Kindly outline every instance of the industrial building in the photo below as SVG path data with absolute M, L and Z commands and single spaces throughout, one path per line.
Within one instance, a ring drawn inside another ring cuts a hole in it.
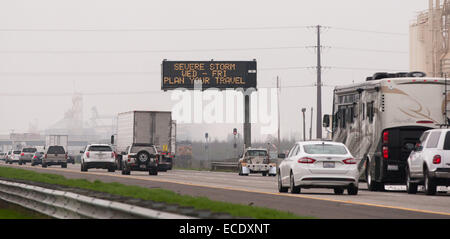
M 450 1 L 446 0 L 429 0 L 429 9 L 421 12 L 417 16 L 410 26 L 410 71 L 420 71 L 425 72 L 428 76 L 439 77 L 447 75 L 450 73 L 449 34 L 448 30 L 450 26 Z

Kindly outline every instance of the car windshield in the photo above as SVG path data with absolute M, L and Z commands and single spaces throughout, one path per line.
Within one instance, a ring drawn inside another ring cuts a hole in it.
M 112 151 L 111 147 L 107 146 L 90 146 L 88 150 L 89 151 L 95 151 L 106 152 L 104 151 L 110 152 Z
M 142 150 L 146 150 L 147 151 L 151 154 L 155 154 L 155 151 L 153 147 L 132 147 L 130 152 L 133 153 L 137 153 Z
M 63 147 L 61 146 L 50 146 L 48 149 L 47 154 L 65 154 L 65 151 Z
M 37 149 L 35 148 L 25 148 L 21 151 L 27 153 L 33 153 L 37 151 Z
M 345 147 L 341 145 L 321 144 L 313 144 L 309 145 L 305 145 L 303 146 L 304 150 L 307 154 L 332 154 L 343 155 L 347 154 L 347 151 Z
M 248 156 L 267 156 L 267 151 L 263 150 L 251 150 L 247 151 Z
M 20 154 L 22 152 L 20 151 L 13 151 L 13 154 Z

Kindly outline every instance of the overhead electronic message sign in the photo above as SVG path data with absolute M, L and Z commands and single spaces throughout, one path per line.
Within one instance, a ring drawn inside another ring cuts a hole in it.
M 202 82 L 202 89 L 215 88 L 221 89 L 252 88 L 256 89 L 257 83 L 257 65 L 256 61 L 163 61 L 162 66 L 162 77 L 161 90 L 169 90 L 179 88 L 194 89 L 195 82 Z

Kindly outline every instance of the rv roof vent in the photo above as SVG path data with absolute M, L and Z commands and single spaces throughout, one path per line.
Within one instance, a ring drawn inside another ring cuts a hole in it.
M 405 72 L 393 73 L 381 72 L 377 72 L 379 73 L 375 73 L 372 77 L 368 77 L 367 76 L 366 81 L 377 80 L 388 78 L 393 78 L 412 77 L 426 77 L 426 74 L 423 72 Z

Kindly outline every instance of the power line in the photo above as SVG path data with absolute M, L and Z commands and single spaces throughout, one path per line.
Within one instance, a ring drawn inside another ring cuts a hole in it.
M 230 27 L 212 27 L 190 28 L 1 28 L 0 32 L 70 32 L 87 32 L 85 33 L 94 32 L 191 32 L 214 31 L 247 31 L 270 30 L 284 30 L 307 29 L 312 28 L 316 26 L 289 25 L 284 25 L 280 26 L 262 26 Z M 392 32 L 382 31 L 363 29 L 340 27 L 326 26 L 322 26 L 322 28 L 334 30 L 355 32 L 377 34 L 390 35 L 407 36 L 409 33 L 397 32 Z
M 107 92 L 64 92 L 57 93 L 53 92 L 25 92 L 6 93 L 4 92 L 0 93 L 0 98 L 1 96 L 10 97 L 21 97 L 25 96 L 30 97 L 51 97 L 72 96 L 75 94 L 80 94 L 84 96 L 106 96 L 111 95 L 118 96 L 139 95 L 156 94 L 160 94 L 169 93 L 170 91 L 165 92 L 161 90 L 150 90 L 148 91 L 139 91 L 119 92 L 115 91 Z M 282 89 L 287 88 L 305 88 L 316 87 L 313 83 L 308 85 L 293 85 L 281 86 Z M 259 86 L 258 89 L 272 89 L 270 88 L 276 89 L 276 86 Z M 331 86 L 325 85 L 325 87 L 335 87 Z
M 168 49 L 164 50 L 0 50 L 0 54 L 145 54 L 152 53 L 189 52 L 210 52 L 245 51 L 268 50 L 284 50 L 301 49 L 316 48 L 309 46 L 276 46 L 274 47 L 265 47 L 243 48 L 227 48 L 205 49 L 185 49 L 187 50 L 180 49 L 172 50 Z M 348 47 L 338 47 L 327 47 L 332 49 L 354 51 L 373 52 L 382 53 L 405 54 L 409 53 L 406 51 L 385 50 L 381 49 L 354 48 Z
M 29 75 L 38 76 L 36 75 L 43 76 L 54 75 L 58 76 L 63 75 L 159 75 L 162 73 L 159 71 L 150 71 L 146 72 L 144 71 L 142 72 L 0 72 L 0 75 Z M 354 67 L 330 66 L 326 66 L 321 69 L 329 69 L 334 70 L 332 69 L 345 70 L 354 70 L 375 71 L 397 71 L 401 72 L 406 70 L 398 69 L 376 68 Z M 292 66 L 290 67 L 283 67 L 261 68 L 257 71 L 267 71 L 288 70 L 313 70 L 318 67 L 312 66 Z
M 182 50 L 184 49 L 170 50 L 0 50 L 0 54 L 114 54 L 118 53 L 125 54 L 138 54 L 157 53 L 180 52 L 201 52 L 224 51 L 241 51 L 264 50 L 281 50 L 300 49 L 304 49 L 308 47 L 302 46 L 281 46 L 279 47 L 266 47 L 244 48 L 228 48 L 206 49 L 190 49 Z
M 408 33 L 398 32 L 391 32 L 381 31 L 362 29 L 351 28 L 339 27 L 330 27 L 331 30 L 347 31 L 352 32 L 367 33 L 376 34 L 391 35 L 404 36 L 408 36 Z
M 344 50 L 352 51 L 369 52 L 385 53 L 402 54 L 409 54 L 409 52 L 407 51 L 403 51 L 387 50 L 373 49 L 359 48 L 341 47 L 331 47 L 331 49 Z
M 205 31 L 233 31 L 266 30 L 273 30 L 296 29 L 304 29 L 309 26 L 305 26 L 292 25 L 290 26 L 271 26 L 249 27 L 215 27 L 193 28 L 39 28 L 4 28 L 0 29 L 0 32 L 174 32 Z
M 354 70 L 371 71 L 384 71 L 401 72 L 408 72 L 408 70 L 402 69 L 396 69 L 378 68 L 373 68 L 355 67 L 348 67 L 334 66 L 330 66 L 331 69 L 346 70 Z

